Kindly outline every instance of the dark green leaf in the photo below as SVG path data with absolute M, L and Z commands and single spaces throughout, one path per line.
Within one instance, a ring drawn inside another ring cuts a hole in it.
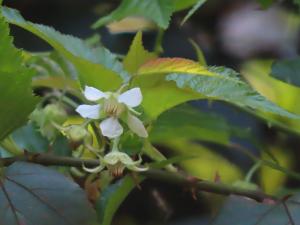
M 58 225 L 96 225 L 96 215 L 94 210 L 87 200 L 84 191 L 80 189 L 78 185 L 72 182 L 67 178 L 55 171 L 39 165 L 22 162 L 16 162 L 5 170 L 4 176 L 0 181 L 0 225 Z
M 257 0 L 257 1 L 261 6 L 263 9 L 266 9 L 271 6 L 274 2 L 274 0 Z
M 294 4 L 298 5 L 300 8 L 300 0 L 293 0 Z
M 151 20 L 155 22 L 159 26 L 165 29 L 168 27 L 170 18 L 174 9 L 174 4 L 173 0 L 123 0 L 117 9 L 116 8 L 113 12 L 106 16 L 101 18 L 93 24 L 93 28 L 98 28 L 102 26 L 112 22 L 121 20 L 126 17 L 131 16 L 141 16 Z
M 295 119 L 299 119 L 300 117 L 285 110 L 281 108 L 275 104 L 271 102 L 250 87 L 248 84 L 241 80 L 236 72 L 230 69 L 221 67 L 212 67 L 211 71 L 217 74 L 219 76 L 210 76 L 212 77 L 198 75 L 182 74 L 173 74 L 167 75 L 166 79 L 169 81 L 175 81 L 178 87 L 181 88 L 191 89 L 196 92 L 207 97 L 208 98 L 218 100 L 222 100 L 246 109 L 250 108 L 251 109 L 257 110 Z
M 52 152 L 58 155 L 66 156 L 71 154 L 71 150 L 69 146 L 68 141 L 61 135 L 56 138 L 54 142 L 50 147 L 49 142 L 45 137 L 42 137 L 42 136 L 38 130 L 32 123 L 28 123 L 27 125 L 20 128 L 13 133 L 12 132 L 12 137 L 15 142 L 21 149 L 25 149 L 30 152 L 40 153 L 43 152 L 48 152 L 52 153 Z
M 223 144 L 227 144 L 229 140 L 230 136 L 230 128 L 226 122 L 223 118 L 214 114 L 210 114 L 202 112 L 190 106 L 186 105 L 181 105 L 166 112 L 159 116 L 157 120 L 154 124 L 152 129 L 149 135 L 152 142 L 160 143 L 165 141 L 184 138 L 187 139 L 198 139 Z
M 272 76 L 287 83 L 300 87 L 300 57 L 296 57 L 298 58 L 290 59 L 280 60 L 273 63 L 272 68 L 271 76 Z
M 300 216 L 299 212 L 300 208 L 299 196 L 291 198 L 285 202 L 287 207 L 285 208 L 282 202 L 267 204 L 259 203 L 253 200 L 248 199 L 243 197 L 231 196 L 226 202 L 216 218 L 212 225 L 274 225 L 295 224 L 300 224 Z M 290 215 L 290 219 L 287 213 L 287 208 Z
M 14 47 L 12 43 L 12 39 L 9 35 L 9 28 L 0 11 L 0 91 L 1 89 L 0 102 L 1 107 L 0 114 L 0 140 L 6 137 L 12 131 L 27 122 L 28 115 L 33 111 L 38 99 L 32 95 L 31 84 L 31 79 L 33 75 L 32 71 L 23 66 L 21 52 Z
M 101 225 L 110 225 L 114 215 L 117 210 L 121 204 L 136 185 L 144 179 L 140 177 L 135 180 L 129 175 L 126 176 L 115 183 L 109 186 L 105 189 L 102 191 L 101 196 L 96 205 L 96 209 L 98 213 L 100 220 Z
M 180 11 L 188 8 L 192 6 L 197 3 L 198 0 L 174 0 L 175 10 L 176 11 Z
M 69 35 L 64 35 L 50 27 L 38 24 L 36 24 L 26 21 L 16 10 L 5 7 L 3 7 L 2 12 L 8 22 L 18 26 L 36 35 L 45 41 L 72 62 L 77 70 L 82 86 L 87 85 L 93 86 L 101 89 L 102 90 L 110 90 L 116 88 L 118 88 L 122 81 L 122 77 L 125 81 L 128 77 L 128 74 L 123 69 L 122 65 L 113 54 L 103 47 L 99 47 L 92 49 L 82 40 Z

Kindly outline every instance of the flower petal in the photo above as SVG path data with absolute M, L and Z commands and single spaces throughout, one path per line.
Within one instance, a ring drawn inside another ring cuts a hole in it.
M 84 105 L 79 105 L 76 109 L 75 111 L 79 113 L 83 118 L 98 119 L 100 118 L 100 107 L 99 103 L 98 105 L 86 105 L 82 104 Z
M 148 167 L 140 167 L 132 165 L 127 166 L 127 168 L 129 168 L 127 169 L 138 172 L 143 172 L 148 170 L 150 168 Z
M 100 128 L 103 135 L 104 136 L 111 138 L 115 138 L 119 136 L 123 133 L 123 128 L 119 122 L 118 119 L 111 117 L 110 118 L 103 120 L 100 124 Z
M 94 168 L 87 168 L 83 163 L 82 167 L 84 171 L 91 173 L 97 173 L 103 170 L 104 168 L 104 166 L 102 165 L 100 165 Z
M 138 118 L 134 116 L 129 113 L 128 112 L 127 120 L 127 124 L 130 129 L 136 134 L 139 136 L 144 138 L 148 137 L 148 134 L 142 122 Z
M 120 95 L 119 94 L 118 101 L 121 103 L 123 103 L 130 107 L 135 107 L 141 104 L 142 100 L 142 94 L 140 88 L 134 88 L 125 92 Z
M 93 87 L 85 86 L 84 95 L 86 99 L 92 101 L 96 101 L 102 98 L 107 98 L 108 96 L 107 94 Z

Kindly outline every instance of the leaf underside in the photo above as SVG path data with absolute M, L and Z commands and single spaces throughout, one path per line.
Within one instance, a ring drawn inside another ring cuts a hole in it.
M 80 189 L 78 185 L 72 182 L 67 178 L 61 174 L 51 169 L 39 165 L 22 162 L 16 162 L 5 170 L 4 176 L 0 183 L 0 224 L 11 225 L 84 225 L 96 225 L 96 214 L 87 200 L 84 191 Z
M 227 224 L 242 225 L 272 225 L 295 224 L 300 224 L 300 216 L 299 212 L 300 208 L 299 196 L 295 196 L 288 200 L 283 204 L 283 202 L 279 202 L 271 204 L 257 203 L 259 202 L 242 197 L 230 196 L 223 207 L 215 219 L 212 225 L 223 225 Z

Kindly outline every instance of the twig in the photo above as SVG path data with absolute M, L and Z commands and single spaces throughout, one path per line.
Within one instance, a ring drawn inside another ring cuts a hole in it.
M 255 191 L 242 188 L 220 183 L 216 183 L 211 181 L 199 180 L 195 178 L 191 179 L 191 177 L 177 172 L 170 172 L 162 170 L 156 169 L 150 169 L 146 171 L 139 174 L 151 179 L 158 180 L 180 186 L 194 188 L 199 191 L 203 191 L 217 194 L 228 195 L 232 194 L 247 197 L 261 202 L 267 199 L 272 199 L 276 200 L 276 198 L 272 196 L 266 194 L 260 191 Z M 17 161 L 22 161 L 35 163 L 50 166 L 48 165 L 64 166 L 77 167 L 81 168 L 83 164 L 88 167 L 94 167 L 99 166 L 99 161 L 91 159 L 81 159 L 77 158 L 69 157 L 56 156 L 47 154 L 37 154 L 27 153 L 22 156 L 13 157 L 7 158 L 0 158 L 0 165 L 4 166 L 8 166 Z

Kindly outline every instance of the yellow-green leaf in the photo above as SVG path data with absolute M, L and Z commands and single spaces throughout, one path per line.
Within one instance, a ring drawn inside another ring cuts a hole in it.
M 185 155 L 189 155 L 196 156 L 192 159 L 183 161 L 179 163 L 182 168 L 190 174 L 199 178 L 209 180 L 214 180 L 217 173 L 220 177 L 222 182 L 227 183 L 231 183 L 241 178 L 242 174 L 239 168 L 220 155 L 217 154 L 205 147 L 185 140 L 177 140 L 173 141 L 164 143 L 170 150 L 176 154 Z
M 138 75 L 142 76 L 143 75 L 160 74 L 177 73 L 181 73 L 198 75 L 215 76 L 216 74 L 212 72 L 210 72 L 207 68 L 192 60 L 183 58 L 159 58 L 150 61 L 141 66 L 138 71 Z
M 151 53 L 144 49 L 142 41 L 142 32 L 138 32 L 135 37 L 130 47 L 129 51 L 124 59 L 123 63 L 124 67 L 131 75 L 135 75 L 141 65 L 145 63 L 151 59 L 153 59 L 157 56 L 153 53 Z

